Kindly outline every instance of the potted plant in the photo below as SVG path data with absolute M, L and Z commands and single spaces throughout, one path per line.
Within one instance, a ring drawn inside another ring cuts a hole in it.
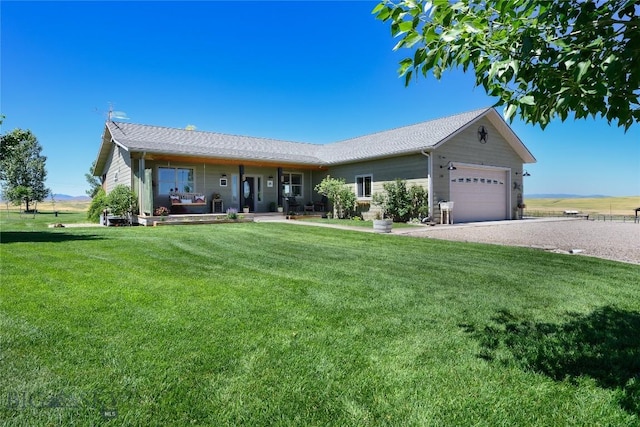
M 378 212 L 374 218 L 373 223 L 373 227 L 374 231 L 381 233 L 389 233 L 392 231 L 392 227 L 393 223 L 392 219 L 384 218 L 384 215 L 382 213 Z
M 388 211 L 389 203 L 389 198 L 387 194 L 376 193 L 372 195 L 372 204 L 379 206 L 380 209 L 376 212 L 373 221 L 373 225 L 374 231 L 381 233 L 390 233 L 392 229 L 393 220 L 389 218 L 385 218 Z
M 283 207 L 282 205 L 278 205 L 277 208 L 277 212 L 279 213 L 283 213 Z
M 159 206 L 154 212 L 155 217 L 156 216 L 160 216 L 162 221 L 165 221 L 167 216 L 168 214 L 169 216 L 169 209 L 163 206 Z
M 250 209 L 248 205 L 245 205 L 243 208 L 243 213 L 245 213 L 245 214 L 249 213 L 249 209 Z

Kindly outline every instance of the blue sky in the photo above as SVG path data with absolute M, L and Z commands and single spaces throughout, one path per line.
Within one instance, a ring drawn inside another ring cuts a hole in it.
M 473 85 L 473 77 L 458 71 L 445 73 L 441 80 L 421 79 L 407 88 L 397 75 L 398 61 L 408 53 L 391 51 L 395 41 L 391 38 L 388 24 L 379 22 L 369 13 L 377 2 L 291 2 L 22 2 L 1 1 L 1 51 L 0 110 L 6 117 L 1 133 L 20 127 L 33 130 L 47 155 L 48 185 L 55 193 L 83 195 L 87 187 L 84 177 L 96 155 L 110 102 L 115 110 L 126 112 L 131 122 L 173 127 L 195 126 L 200 130 L 315 143 L 327 143 L 493 105 L 495 100 Z M 551 123 L 545 130 L 515 120 L 511 125 L 539 162 L 524 167 L 532 174 L 525 183 L 525 194 L 548 193 L 599 194 L 617 196 L 640 195 L 640 124 L 625 132 L 601 119 Z

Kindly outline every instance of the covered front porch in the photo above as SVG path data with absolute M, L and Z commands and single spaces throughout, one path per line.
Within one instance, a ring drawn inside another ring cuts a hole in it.
M 327 168 L 309 164 L 289 164 L 278 162 L 235 161 L 229 159 L 158 155 L 146 153 L 133 153 L 132 158 L 133 179 L 132 187 L 138 196 L 140 218 L 167 215 L 191 215 L 226 214 L 230 208 L 238 212 L 260 213 L 277 212 L 280 206 L 285 213 L 291 209 L 303 211 L 312 205 L 312 210 L 319 210 L 321 198 L 313 189 L 326 175 Z

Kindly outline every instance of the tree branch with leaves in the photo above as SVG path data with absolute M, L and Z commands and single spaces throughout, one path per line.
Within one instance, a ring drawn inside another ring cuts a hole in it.
M 555 117 L 565 121 L 572 112 L 575 118 L 602 117 L 627 129 L 640 120 L 640 5 L 634 0 L 585 1 L 581 0 L 471 0 L 455 2 L 447 0 L 384 0 L 372 10 L 378 20 L 391 23 L 391 35 L 399 39 L 394 49 L 407 48 L 414 53 L 400 62 L 399 74 L 405 78 L 405 86 L 420 74 L 426 77 L 430 73 L 439 80 L 444 71 L 458 68 L 474 72 L 476 85 L 483 87 L 487 94 L 499 98 L 495 106 L 503 105 L 506 119 L 511 120 L 517 114 L 526 122 L 540 125 L 543 129 Z

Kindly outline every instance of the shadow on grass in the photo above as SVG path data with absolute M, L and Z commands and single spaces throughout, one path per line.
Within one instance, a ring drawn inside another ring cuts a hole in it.
M 61 232 L 29 231 L 20 232 L 16 231 L 0 232 L 0 244 L 26 242 L 50 242 L 54 243 L 59 242 L 97 240 L 103 240 L 105 237 L 91 234 L 74 234 Z
M 480 330 L 472 325 L 461 325 L 466 331 L 479 340 L 481 347 L 479 357 L 492 362 L 515 363 L 525 369 L 540 373 L 558 381 L 568 380 L 574 381 L 581 377 L 591 378 L 601 387 L 618 391 L 619 403 L 624 410 L 632 414 L 640 415 L 640 313 L 622 310 L 611 306 L 604 306 L 588 314 L 569 314 L 566 322 L 559 324 L 522 320 L 507 311 L 499 311 L 490 324 Z

